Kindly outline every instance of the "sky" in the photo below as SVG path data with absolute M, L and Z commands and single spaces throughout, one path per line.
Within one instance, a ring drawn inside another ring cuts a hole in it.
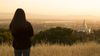
M 17 8 L 23 8 L 26 13 L 29 13 L 39 15 L 47 15 L 60 16 L 75 15 L 87 15 L 100 16 L 100 0 L 0 0 L 0 13 L 13 13 L 14 14 Z

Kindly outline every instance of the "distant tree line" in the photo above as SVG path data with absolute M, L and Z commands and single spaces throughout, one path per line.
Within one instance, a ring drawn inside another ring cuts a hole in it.
M 67 44 L 71 45 L 78 42 L 83 42 L 83 40 L 87 40 L 85 38 L 87 37 L 81 37 L 81 32 L 80 35 L 75 34 L 78 32 L 70 28 L 58 27 L 54 27 L 56 28 L 51 28 L 44 31 L 41 31 L 33 36 L 32 39 L 32 44 L 35 45 L 36 43 L 40 43 L 38 44 L 43 43 L 56 44 Z M 8 29 L 5 29 L 1 28 L 0 31 L 0 44 L 3 43 L 12 43 L 13 39 L 13 37 Z M 94 40 L 100 43 L 100 30 L 94 30 L 94 34 L 91 34 L 90 37 L 90 39 L 92 35 L 96 37 L 95 38 Z M 74 31 L 74 35 L 73 33 Z
M 5 43 L 11 43 L 12 41 L 12 36 L 9 30 L 4 28 L 0 28 L 0 44 L 3 43 L 7 42 Z
M 98 30 L 94 30 L 95 39 L 99 44 L 100 42 L 100 29 Z
M 51 28 L 47 30 L 39 32 L 39 33 L 35 35 L 33 39 L 33 43 L 43 43 L 56 44 L 67 44 L 71 45 L 75 43 L 81 42 L 92 41 L 97 41 L 97 39 L 100 39 L 100 31 L 98 30 L 94 32 L 95 33 L 88 34 L 84 32 L 77 32 L 77 31 L 70 28 L 57 27 L 55 28 Z
M 52 28 L 44 31 L 42 31 L 35 35 L 33 41 L 36 43 L 43 43 L 41 42 L 52 44 L 58 43 L 61 44 L 65 44 L 70 43 L 70 45 L 73 40 L 71 40 L 70 36 L 71 38 L 71 34 L 73 30 L 69 28 L 65 28 L 57 27 L 56 28 Z

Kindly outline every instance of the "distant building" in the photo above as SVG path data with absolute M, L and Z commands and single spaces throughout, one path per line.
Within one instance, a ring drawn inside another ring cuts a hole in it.
M 81 41 L 85 41 L 94 39 L 94 33 L 92 29 L 88 27 L 87 22 L 86 24 L 85 18 L 82 25 L 79 29 L 78 27 L 78 30 L 73 31 L 73 35 L 77 37 L 78 39 L 79 37 Z
M 92 29 L 88 27 L 87 22 L 86 24 L 85 18 L 82 25 L 82 27 L 78 28 L 80 29 L 76 31 L 80 32 L 84 32 L 88 34 L 92 33 Z

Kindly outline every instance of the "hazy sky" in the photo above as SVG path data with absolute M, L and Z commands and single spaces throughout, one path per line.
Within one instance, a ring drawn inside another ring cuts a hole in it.
M 100 0 L 0 0 L 0 13 L 6 12 L 10 13 L 14 13 L 17 8 L 23 8 L 24 9 L 26 13 L 38 14 L 43 15 L 55 15 L 59 16 L 60 14 L 60 16 L 73 15 L 89 15 L 100 16 Z

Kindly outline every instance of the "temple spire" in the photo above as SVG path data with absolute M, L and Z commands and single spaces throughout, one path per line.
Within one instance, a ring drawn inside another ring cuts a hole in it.
M 88 27 L 84 18 L 83 25 L 83 30 L 86 31 L 87 31 Z

